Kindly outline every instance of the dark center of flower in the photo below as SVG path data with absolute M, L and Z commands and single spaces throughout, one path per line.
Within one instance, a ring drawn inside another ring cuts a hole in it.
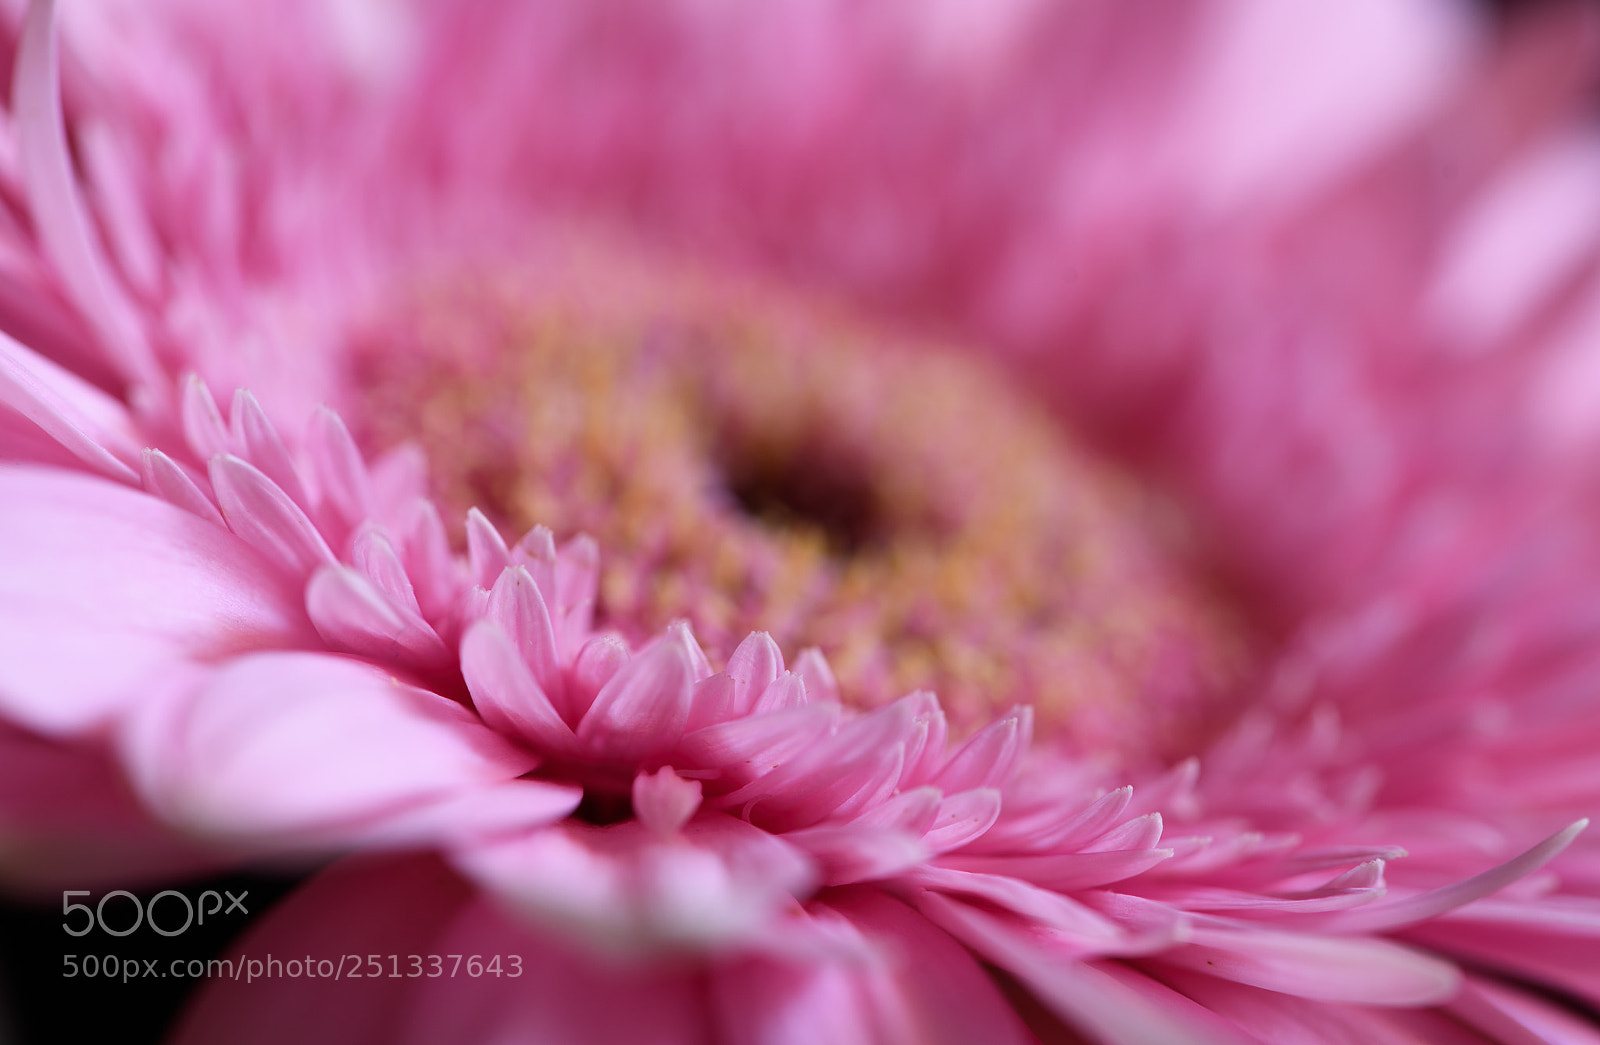
M 894 535 L 884 519 L 871 474 L 843 454 L 808 448 L 783 456 L 749 452 L 749 448 L 733 446 L 724 448 L 725 459 L 719 462 L 727 490 L 747 515 L 778 531 L 813 528 L 821 535 L 832 554 L 844 559 L 890 540 Z
M 572 815 L 575 819 L 596 826 L 607 826 L 630 821 L 635 817 L 630 795 L 625 792 L 616 793 L 595 787 L 585 787 L 579 804 Z
M 894 337 L 817 307 L 719 283 L 623 266 L 610 258 L 598 265 L 563 258 L 559 275 L 451 279 L 386 312 L 357 353 L 366 438 L 378 448 L 411 437 L 428 449 L 440 495 L 457 508 L 477 505 L 512 532 L 542 522 L 561 536 L 588 531 L 602 547 L 601 623 L 639 640 L 677 618 L 688 618 L 715 662 L 752 629 L 768 629 L 787 651 L 819 645 L 837 672 L 847 701 L 876 705 L 916 688 L 934 689 L 961 728 L 975 726 L 1015 703 L 1033 703 L 1043 732 L 1071 746 L 1170 756 L 1199 742 L 1225 711 L 1248 660 L 1243 629 L 1196 572 L 1181 516 L 1163 498 L 1093 456 L 979 355 Z

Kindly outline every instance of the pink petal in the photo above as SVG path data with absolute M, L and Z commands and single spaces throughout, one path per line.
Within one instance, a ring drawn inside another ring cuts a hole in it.
M 356 571 L 344 566 L 325 566 L 316 571 L 306 589 L 306 609 L 315 627 L 331 648 L 364 656 L 382 662 L 402 664 L 426 669 L 440 667 L 452 659 L 447 648 L 430 626 L 420 616 L 396 602 Z
M 459 867 L 540 922 L 575 937 L 591 947 L 627 953 L 660 947 L 702 947 L 758 938 L 762 927 L 809 892 L 815 880 L 813 866 L 798 850 L 774 836 L 729 817 L 702 813 L 671 840 L 662 841 L 635 821 L 602 829 L 568 826 L 494 844 L 465 847 L 454 856 Z
M 126 414 L 107 396 L 0 333 L 0 403 L 18 412 L 84 463 L 111 478 L 132 482 L 136 477 L 131 468 L 113 452 L 113 447 L 127 453 L 130 448 Z M 98 423 L 90 410 L 102 418 Z
M 190 373 L 185 380 L 182 394 L 181 415 L 186 441 L 194 454 L 204 462 L 220 455 L 233 453 L 237 448 L 232 434 L 223 420 L 219 409 L 206 384 L 196 375 Z
M 53 0 L 37 0 L 29 5 L 15 59 L 11 107 L 28 205 L 43 246 L 73 301 L 97 331 L 110 361 L 124 377 L 154 390 L 165 385 L 164 377 L 129 305 L 109 276 L 109 268 L 93 237 L 77 188 L 64 130 L 58 79 Z
M 350 858 L 319 874 L 254 924 L 227 955 L 236 964 L 248 958 L 262 962 L 260 976 L 247 980 L 247 968 L 238 964 L 239 979 L 216 975 L 203 981 L 172 1036 L 175 1045 L 208 1045 L 224 1041 L 237 1045 L 391 1045 L 408 996 L 416 989 L 414 980 L 381 976 L 350 977 L 353 967 L 345 955 L 431 954 L 437 950 L 436 941 L 471 898 L 471 887 L 434 857 L 410 855 L 383 859 Z M 264 961 L 269 954 L 280 959 L 296 956 L 347 962 L 338 978 L 266 978 Z
M 422 612 L 414 587 L 402 561 L 393 544 L 379 528 L 369 525 L 358 531 L 351 543 L 350 560 L 353 566 L 402 608 L 420 617 Z
M 337 831 L 340 846 L 367 848 L 459 847 L 487 843 L 503 838 L 525 836 L 530 830 L 556 823 L 570 815 L 582 800 L 582 789 L 529 779 L 514 779 L 453 791 L 358 827 L 343 824 Z
M 260 653 L 234 659 L 188 694 L 165 702 L 167 706 L 135 709 L 123 734 L 123 746 L 136 778 L 154 790 L 147 798 L 170 819 L 201 833 L 251 844 L 266 836 L 313 842 L 361 832 L 410 806 L 519 776 L 530 768 L 534 759 L 505 742 L 457 704 L 435 694 L 402 685 L 382 669 L 340 657 L 306 653 Z M 164 724 L 158 731 L 143 730 L 137 720 L 144 715 L 157 715 Z
M 850 824 L 824 824 L 782 834 L 784 841 L 804 851 L 819 865 L 822 885 L 838 886 L 897 877 L 927 860 L 931 854 L 928 846 L 913 833 L 873 826 L 858 821 Z
M 815 702 L 837 702 L 840 698 L 840 689 L 830 666 L 820 650 L 815 647 L 809 647 L 801 651 L 797 658 L 793 669 L 805 684 L 808 698 Z
M 1593 959 L 1600 933 L 1600 899 L 1558 896 L 1539 900 L 1521 899 L 1515 901 L 1483 900 L 1441 918 L 1406 929 L 1405 937 L 1441 954 L 1458 957 L 1481 968 L 1504 972 L 1528 982 L 1549 984 L 1596 1004 L 1600 999 L 1600 967 Z
M 1600 1045 L 1600 1027 L 1571 1011 L 1550 1003 L 1535 995 L 1474 977 L 1447 1009 L 1451 1014 L 1482 1031 L 1494 1041 L 1508 1045 Z
M 148 495 L 79 474 L 11 465 L 0 469 L 0 556 L 0 708 L 31 728 L 54 736 L 86 729 L 152 688 L 154 682 L 184 664 L 218 658 L 242 649 L 321 646 L 302 610 L 299 592 L 250 547 L 230 533 Z
M 526 567 L 547 603 L 559 602 L 559 592 L 555 576 L 558 556 L 552 531 L 546 526 L 535 526 L 521 538 L 511 552 L 513 563 Z
M 225 528 L 226 523 L 213 502 L 199 486 L 176 462 L 159 450 L 147 449 L 141 453 L 141 479 L 143 487 L 147 492 L 206 521 Z
M 1177 882 L 1166 888 L 1141 883 L 1140 890 L 1143 895 L 1177 904 L 1190 911 L 1227 912 L 1243 915 L 1269 915 L 1292 914 L 1296 916 L 1342 910 L 1371 903 L 1385 894 L 1382 885 L 1354 888 L 1335 888 L 1315 891 L 1308 895 L 1274 896 L 1253 892 L 1206 887 Z M 1303 924 L 1297 917 L 1296 929 Z
M 702 795 L 702 785 L 699 781 L 685 779 L 679 776 L 669 767 L 664 767 L 655 773 L 640 773 L 635 777 L 632 788 L 632 805 L 637 818 L 646 828 L 660 837 L 670 837 L 678 833 L 700 807 Z
M 461 668 L 475 706 L 485 722 L 503 733 L 523 737 L 547 751 L 570 752 L 577 746 L 572 732 L 530 672 L 511 641 L 494 621 L 480 620 L 471 625 L 463 638 L 461 650 Z
M 231 426 L 236 445 L 244 447 L 244 457 L 303 509 L 310 507 L 298 472 L 274 426 L 268 418 L 253 393 L 246 389 L 239 389 L 234 394 L 230 408 Z
M 790 672 L 783 672 L 757 696 L 752 709 L 753 714 L 762 714 L 804 705 L 807 701 L 807 695 L 802 681 L 798 676 Z
M 621 670 L 631 658 L 629 647 L 619 636 L 608 632 L 590 637 L 581 647 L 569 673 L 568 711 L 577 718 L 588 710 L 597 695 Z
M 1136 800 L 1132 804 L 1139 812 L 1162 811 L 1173 815 L 1186 814 L 1195 807 L 1193 794 L 1199 777 L 1200 765 L 1198 758 L 1191 757 L 1183 760 L 1155 780 L 1141 785 L 1135 795 Z
M 902 792 L 886 801 L 863 812 L 857 819 L 857 823 L 878 829 L 905 831 L 919 838 L 932 827 L 939 813 L 943 797 L 937 789 L 925 786 Z
M 223 514 L 233 532 L 293 574 L 304 577 L 320 566 L 335 564 L 336 560 L 321 535 L 301 508 L 263 473 L 239 458 L 225 455 L 211 459 L 209 470 L 212 485 Z
M 1003 847 L 1039 852 L 1057 849 L 1072 849 L 1088 840 L 1099 836 L 1120 820 L 1132 797 L 1133 787 L 1125 786 L 1107 793 L 1077 812 L 1064 816 L 1051 804 L 1013 818 L 1008 807 L 1006 816 L 982 839 L 975 843 L 974 850 L 987 852 Z
M 860 940 L 856 954 L 830 959 L 824 956 L 807 961 L 757 960 L 729 964 L 716 971 L 712 986 L 720 1040 L 778 1045 L 804 1045 L 811 1042 L 914 1043 L 953 1045 L 975 1042 L 1015 1045 L 1036 1041 L 984 969 L 954 940 L 900 903 L 869 891 L 851 891 L 829 901 L 846 920 L 840 929 L 851 929 Z
M 751 632 L 730 655 L 725 673 L 734 681 L 734 713 L 748 713 L 756 700 L 784 670 L 782 652 L 767 632 Z
M 692 630 L 687 622 L 680 620 L 669 625 L 665 633 L 665 640 L 677 642 L 683 649 L 690 665 L 692 680 L 697 683 L 713 675 L 713 670 L 703 649 L 693 635 Z
M 963 946 L 904 904 L 879 893 L 857 891 L 830 901 L 830 905 L 857 926 L 873 947 L 880 965 L 871 972 L 880 979 L 890 1004 L 881 1006 L 882 1023 L 890 1028 L 889 1040 L 939 1045 L 1026 1043 L 1035 1041 L 990 975 Z
M 1090 853 L 1065 853 L 1044 855 L 994 856 L 957 852 L 942 857 L 940 862 L 949 867 L 979 873 L 1008 875 L 1054 889 L 1068 891 L 1097 887 L 1134 877 L 1171 858 L 1174 850 L 1168 848 Z
M 1164 1045 L 1221 1045 L 1214 1032 L 1180 1018 L 1165 1006 L 1132 989 L 1090 963 L 1043 948 L 1007 920 L 930 893 L 919 899 L 919 905 L 934 922 L 971 947 L 978 955 L 1014 976 L 1057 1016 L 1107 1045 L 1133 1045 L 1158 1042 Z
M 1106 916 L 1129 936 L 1119 947 L 1116 953 L 1123 956 L 1154 955 L 1190 938 L 1195 920 L 1188 911 L 1173 905 L 1135 895 L 1099 890 L 1080 895 L 1086 906 Z
M 47 897 L 68 882 L 75 887 L 136 888 L 138 884 L 211 870 L 221 862 L 218 856 L 182 840 L 143 808 L 107 749 L 99 742 L 60 743 L 0 722 L 0 883 L 13 893 L 25 891 Z
M 312 417 L 306 445 L 322 501 L 331 505 L 346 527 L 354 527 L 372 514 L 375 497 L 363 457 L 338 414 L 326 407 L 319 407 Z
M 812 825 L 829 816 L 846 820 L 886 800 L 893 793 L 904 768 L 904 737 L 911 724 L 910 711 L 904 700 L 847 723 L 833 736 L 800 752 L 796 756 L 717 801 L 721 808 L 737 809 L 776 830 L 792 830 Z
M 796 755 L 717 801 L 722 808 L 744 808 L 747 814 L 759 806 L 761 822 L 776 829 L 789 830 L 809 826 L 830 815 L 845 820 L 887 799 L 897 786 L 903 771 L 907 738 L 916 734 L 916 717 L 922 702 L 914 695 L 844 723 L 834 735 L 798 751 Z M 750 768 L 759 772 L 762 766 L 758 763 Z
M 526 567 L 516 566 L 503 570 L 495 581 L 490 596 L 488 614 L 512 641 L 541 688 L 559 706 L 563 701 L 564 677 L 556 644 L 555 632 L 545 601 Z
M 503 571 L 511 565 L 510 551 L 497 530 L 481 512 L 473 508 L 468 511 L 466 525 L 469 559 L 473 583 L 484 589 L 490 589 Z
M 695 683 L 690 709 L 685 725 L 686 733 L 691 734 L 710 725 L 721 723 L 738 716 L 735 706 L 738 684 L 725 673 L 717 673 Z
M 681 748 L 696 767 L 723 768 L 735 783 L 771 771 L 830 733 L 837 725 L 839 718 L 838 705 L 811 705 L 765 715 L 735 719 L 698 730 L 685 738 Z
M 700 974 L 692 969 L 619 966 L 542 937 L 494 904 L 481 899 L 464 910 L 447 932 L 427 949 L 429 953 L 479 955 L 486 964 L 493 955 L 512 956 L 499 962 L 500 975 L 469 976 L 464 963 L 458 976 L 409 980 L 416 997 L 405 1005 L 405 1018 L 389 1041 L 403 1045 L 434 1045 L 441 1042 L 537 1042 L 541 1045 L 601 1045 L 639 1042 L 654 1045 L 696 1045 L 713 1040 L 706 1020 Z
M 1375 1005 L 1415 1006 L 1437 1004 L 1451 998 L 1460 986 L 1460 976 L 1452 965 L 1421 952 L 1379 939 L 1338 937 L 1254 929 L 1229 929 L 1206 926 L 1194 929 L 1193 943 L 1159 955 L 1162 961 L 1194 969 L 1208 975 L 1314 1000 Z
M 815 887 L 815 870 L 801 854 L 778 838 L 731 817 L 703 813 L 684 827 L 683 836 L 688 842 L 718 853 L 736 879 L 744 879 L 761 894 L 786 906 L 797 900 L 805 900 Z
M 162 253 L 142 198 L 137 158 L 131 143 L 106 123 L 75 126 L 76 140 L 99 216 L 120 272 L 140 295 L 155 296 L 162 291 Z
M 1160 813 L 1149 813 L 1131 820 L 1082 846 L 1080 852 L 1117 852 L 1131 850 L 1153 849 L 1161 839 L 1163 830 L 1163 819 Z
M 893 794 L 904 767 L 904 748 L 899 745 L 891 745 L 878 757 L 854 766 L 841 775 L 842 791 L 853 783 L 855 787 L 841 800 L 835 801 L 832 795 L 824 793 L 815 795 L 813 801 L 804 803 L 788 812 L 789 817 L 804 821 L 812 818 L 828 816 L 847 819 L 881 803 Z
M 930 782 L 947 793 L 1000 786 L 1007 781 L 1031 740 L 1032 724 L 1031 708 L 1015 709 L 983 729 L 954 754 Z
M 1332 916 L 1323 926 L 1334 931 L 1349 932 L 1382 931 L 1427 920 L 1493 893 L 1537 870 L 1567 847 L 1589 825 L 1586 819 L 1575 822 L 1517 857 L 1489 870 L 1462 881 L 1423 893 Z
M 1075 955 L 1125 953 L 1130 937 L 1121 927 L 1077 900 L 1012 878 L 963 872 L 935 866 L 920 868 L 913 879 L 917 884 L 935 892 L 970 897 L 1016 916 L 1017 921 L 1031 925 L 1033 931 L 1051 940 L 1058 951 Z M 919 907 L 926 899 L 919 894 Z
M 932 826 L 922 838 L 933 852 L 940 853 L 961 848 L 985 833 L 998 819 L 1002 805 L 1000 792 L 993 789 L 979 789 L 946 797 L 941 803 Z
M 559 658 L 569 647 L 564 636 L 563 608 L 558 583 L 556 579 L 558 556 L 552 532 L 544 526 L 536 526 L 527 532 L 511 551 L 512 565 L 521 568 L 530 578 L 544 604 L 552 629 L 552 656 Z
M 1487 1041 L 1436 1010 L 1390 1009 L 1315 1001 L 1184 971 L 1159 970 L 1160 979 L 1194 1001 L 1195 1007 L 1215 1020 L 1223 1019 L 1251 1042 L 1293 1043 L 1299 1045 L 1490 1045 Z M 1509 1041 L 1494 1040 L 1496 1045 L 1522 1045 L 1513 1038 Z
M 623 762 L 636 762 L 654 753 L 668 751 L 678 743 L 687 719 L 694 679 L 692 661 L 682 642 L 667 638 L 635 656 L 604 685 L 576 729 L 577 737 L 589 750 L 599 756 Z
M 468 876 L 536 923 L 587 943 L 592 948 L 623 949 L 636 945 L 641 934 L 634 923 L 632 907 L 635 900 L 624 859 L 589 843 L 593 832 L 560 826 L 516 839 L 463 847 L 452 855 L 453 864 Z
M 869 1045 L 888 1040 L 879 1034 L 882 1017 L 872 995 L 871 983 L 862 983 L 869 971 L 841 963 L 782 962 L 764 959 L 754 959 L 720 971 L 713 983 L 713 1014 L 720 1033 L 717 1040 L 763 1045 L 807 1045 L 816 1041 L 836 1045 Z
M 935 695 L 926 691 L 919 691 L 908 696 L 907 700 L 914 703 L 913 719 L 915 732 L 908 742 L 905 768 L 900 783 L 901 788 L 925 784 L 945 761 L 948 730 L 947 721 Z
M 759 938 L 779 910 L 796 902 L 794 897 L 757 880 L 741 880 L 716 849 L 694 845 L 671 844 L 644 847 L 635 855 L 629 890 L 634 895 L 639 928 L 652 944 L 674 948 L 697 947 L 723 949 L 740 940 Z
M 443 524 L 436 507 L 429 501 L 420 499 L 413 502 L 397 534 L 399 538 L 407 575 L 415 587 L 418 603 L 425 617 L 434 620 L 452 611 L 462 585 L 459 568 L 451 552 Z
M 1235 1045 L 1246 1041 L 1253 1045 L 1262 1042 L 1272 1042 L 1276 1045 L 1314 1045 L 1312 1040 L 1301 1040 L 1291 1035 L 1258 1034 L 1254 1036 L 1246 1035 L 1238 1025 L 1174 989 L 1166 983 L 1153 978 L 1145 971 L 1122 964 L 1105 962 L 1095 964 L 1096 969 L 1155 1008 L 1180 1021 L 1207 1041 L 1222 1044 Z M 1237 991 L 1254 991 L 1225 981 L 1207 981 L 1226 989 Z M 1276 1001 L 1303 1004 L 1300 1000 L 1284 996 L 1255 992 Z M 1376 1041 L 1356 1040 L 1362 1045 L 1379 1045 Z M 1354 1045 L 1354 1041 L 1346 1037 L 1345 1042 Z
M 429 487 L 427 455 L 414 443 L 403 443 L 371 459 L 368 469 L 377 517 L 386 522 L 391 522 L 418 502 L 425 500 Z
M 1408 851 L 1394 846 L 1332 846 L 1312 848 L 1298 848 L 1283 859 L 1283 866 L 1292 873 L 1327 869 L 1374 861 L 1391 861 L 1405 857 Z
M 556 581 L 561 609 L 564 649 L 573 650 L 592 626 L 593 613 L 598 590 L 599 572 L 599 547 L 591 537 L 579 535 L 566 543 L 561 550 L 556 562 Z
M 1313 891 L 1310 895 L 1317 895 L 1345 890 L 1367 890 L 1384 888 L 1385 860 L 1373 859 L 1358 865 L 1336 876 L 1318 890 Z
M 120 478 L 93 466 L 85 468 L 86 462 L 29 418 L 0 404 L 0 459 L 18 463 L 31 463 L 71 471 L 92 471 L 108 478 Z M 127 481 L 124 475 L 119 481 Z

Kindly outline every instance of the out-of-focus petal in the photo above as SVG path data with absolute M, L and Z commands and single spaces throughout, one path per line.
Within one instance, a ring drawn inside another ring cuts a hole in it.
M 407 996 L 414 982 L 366 967 L 366 955 L 404 955 L 437 953 L 435 943 L 471 900 L 471 888 L 434 857 L 410 855 L 373 860 L 351 859 L 314 878 L 250 930 L 228 955 L 230 975 L 210 976 L 172 1034 L 175 1045 L 203 1045 L 223 1040 L 242 1045 L 280 1045 L 287 1040 L 314 1045 L 390 1045 L 404 1031 Z M 344 963 L 325 976 L 290 978 L 265 975 L 267 955 Z
M 300 606 L 299 593 L 255 551 L 228 532 L 161 501 L 119 485 L 86 476 L 14 465 L 0 465 L 0 603 L 0 705 L 18 721 L 56 736 L 86 729 L 150 690 L 183 664 L 218 660 L 240 650 L 320 646 Z
M 226 841 L 275 837 L 315 844 L 325 835 L 362 834 L 368 826 L 431 800 L 516 777 L 533 766 L 534 758 L 510 745 L 454 702 L 399 682 L 385 670 L 342 657 L 308 653 L 259 653 L 236 658 L 184 694 L 134 708 L 124 732 L 123 751 L 148 801 L 179 826 Z M 543 818 L 556 818 L 576 804 L 576 792 L 542 784 L 554 794 Z
M 129 888 L 132 884 L 215 867 L 219 856 L 174 836 L 167 826 L 155 820 L 129 787 L 108 749 L 98 742 L 76 743 L 47 739 L 0 723 L 0 884 L 9 890 L 40 891 L 48 899 L 64 880 L 85 887 Z

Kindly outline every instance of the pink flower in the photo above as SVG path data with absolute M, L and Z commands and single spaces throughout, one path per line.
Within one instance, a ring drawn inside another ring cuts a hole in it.
M 178 1040 L 601 1040 L 1594 1041 L 1600 856 L 1581 819 L 1596 807 L 1590 446 L 1594 252 L 1594 130 L 1566 118 L 1593 47 L 1593 23 L 1573 13 L 1493 45 L 1443 5 L 1343 4 L 1302 12 L 1238 3 L 948 6 L 375 5 L 117 8 L 70 25 L 58 93 L 52 3 L 32 3 L 20 32 L 0 174 L 0 504 L 0 825 L 7 876 L 39 888 L 353 851 L 257 926 L 235 955 L 338 960 L 338 977 L 207 984 Z M 1188 551 L 1128 471 L 1178 492 L 1206 553 Z M 345 979 L 346 955 L 418 958 L 414 974 Z

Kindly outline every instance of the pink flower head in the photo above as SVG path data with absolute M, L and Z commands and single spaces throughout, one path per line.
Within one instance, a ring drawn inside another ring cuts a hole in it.
M 343 857 L 251 929 L 230 960 L 289 954 L 338 962 L 335 977 L 214 979 L 188 1008 L 177 1041 L 484 1041 L 1599 1041 L 1600 851 L 1582 831 L 1600 796 L 1594 769 L 1592 447 L 1595 131 L 1571 113 L 1595 54 L 1593 19 L 1569 10 L 1497 40 L 1443 3 L 1280 5 L 1263 1 L 1041 5 L 372 4 L 221 6 L 175 2 L 84 10 L 35 1 L 14 30 L 13 88 L 0 165 L 0 870 L 18 887 L 144 882 L 249 861 Z M 377 954 L 406 974 L 345 977 L 345 957 Z

